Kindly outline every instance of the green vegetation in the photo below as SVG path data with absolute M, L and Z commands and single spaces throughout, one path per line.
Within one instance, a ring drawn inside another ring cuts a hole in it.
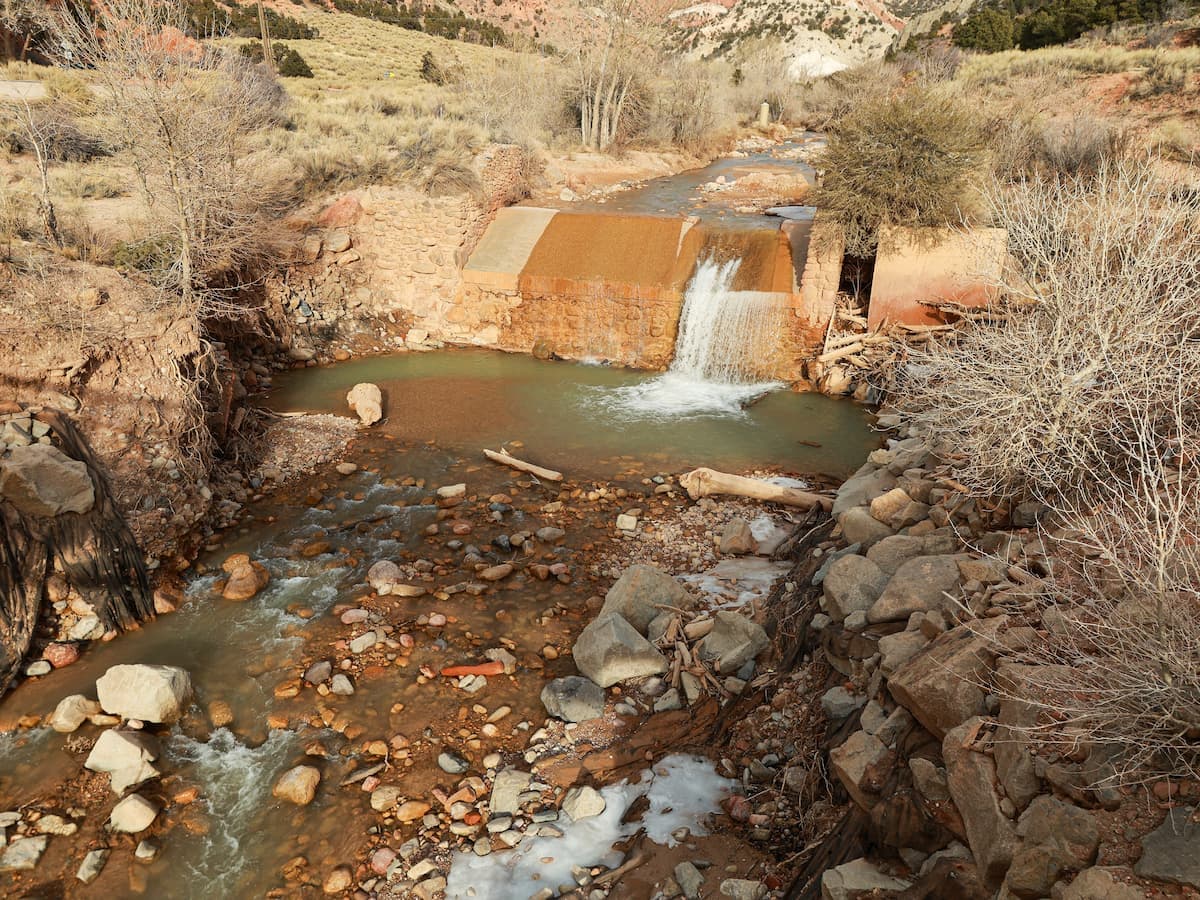
M 1013 49 L 1015 43 L 1013 18 L 1008 12 L 992 8 L 985 8 L 969 16 L 954 31 L 953 38 L 955 45 L 961 48 L 989 53 Z
M 272 43 L 272 49 L 275 59 L 276 70 L 281 77 L 313 78 L 314 74 L 311 68 L 299 52 L 283 43 Z M 242 46 L 240 50 L 242 55 L 256 62 L 264 62 L 264 50 L 260 41 L 250 41 Z
M 261 37 L 261 29 L 257 9 L 253 6 L 244 6 L 233 0 L 186 0 L 186 15 L 189 33 L 200 35 L 226 35 L 241 37 Z M 273 39 L 288 40 L 309 40 L 320 36 L 316 30 L 296 18 L 278 12 L 268 7 L 264 7 L 269 33 Z
M 469 17 L 460 12 L 446 10 L 433 5 L 425 8 L 417 1 L 410 5 L 403 2 L 392 3 L 385 0 L 333 0 L 335 7 L 338 11 L 411 30 L 422 31 L 428 34 L 448 39 L 493 46 L 506 46 L 509 39 L 502 29 L 487 22 Z
M 818 164 L 826 173 L 813 202 L 830 218 L 840 223 L 845 231 L 847 255 L 858 257 L 874 256 L 880 227 L 894 223 L 910 226 L 944 226 L 960 223 L 971 215 L 977 204 L 974 185 L 986 159 L 986 135 L 982 119 L 958 92 L 936 85 L 918 84 L 896 95 L 875 92 L 864 96 L 856 106 L 832 124 L 828 145 Z

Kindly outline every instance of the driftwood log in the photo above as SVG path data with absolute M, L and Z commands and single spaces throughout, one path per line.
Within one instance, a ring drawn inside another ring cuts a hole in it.
M 680 483 L 693 500 L 717 494 L 738 496 L 808 509 L 818 507 L 827 511 L 832 510 L 832 498 L 818 494 L 775 484 L 768 481 L 723 473 L 707 468 L 699 468 L 680 477 Z
M 532 474 L 544 480 L 559 482 L 563 480 L 563 473 L 514 458 L 503 447 L 501 451 L 483 450 L 484 455 L 489 459 L 517 470 Z

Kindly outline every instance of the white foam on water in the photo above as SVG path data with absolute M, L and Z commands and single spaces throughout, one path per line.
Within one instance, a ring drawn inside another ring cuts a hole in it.
M 258 895 L 244 883 L 254 877 L 261 854 L 254 851 L 268 840 L 267 821 L 279 813 L 272 810 L 271 789 L 278 775 L 296 753 L 300 737 L 288 730 L 272 730 L 266 742 L 251 749 L 225 728 L 219 728 L 204 743 L 175 732 L 168 741 L 166 751 L 173 766 L 186 767 L 187 777 L 201 786 L 201 802 L 207 806 L 210 828 L 205 835 L 189 837 L 178 834 L 166 846 L 176 877 L 206 886 L 206 896 L 223 897 Z
M 479 857 L 469 851 L 454 853 L 446 891 L 447 900 L 525 900 L 547 886 L 557 891 L 559 884 L 573 884 L 572 866 L 619 865 L 620 854 L 611 850 L 612 844 L 644 827 L 650 840 L 672 847 L 677 843 L 671 834 L 686 826 L 693 835 L 706 835 L 705 817 L 718 809 L 721 800 L 731 792 L 734 782 L 717 775 L 709 759 L 678 754 L 665 758 L 644 773 L 639 784 L 615 784 L 600 790 L 607 804 L 603 814 L 573 822 L 564 814 L 555 825 L 563 830 L 563 837 L 527 838 L 514 849 Z M 650 805 L 640 822 L 621 823 L 621 818 L 638 797 L 645 795 Z

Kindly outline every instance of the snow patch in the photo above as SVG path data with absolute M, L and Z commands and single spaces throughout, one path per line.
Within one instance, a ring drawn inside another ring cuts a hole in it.
M 711 762 L 703 758 L 676 754 L 664 759 L 642 774 L 642 782 L 635 784 L 624 782 L 600 790 L 607 806 L 603 814 L 571 823 L 564 815 L 556 824 L 564 832 L 562 837 L 527 838 L 513 850 L 480 857 L 467 850 L 453 855 L 446 893 L 446 899 L 525 900 L 543 888 L 573 883 L 572 866 L 617 866 L 622 858 L 610 845 L 644 827 L 650 840 L 671 847 L 677 843 L 671 834 L 686 826 L 692 835 L 705 835 L 704 818 L 718 809 L 720 801 L 729 793 L 735 783 L 716 774 Z M 634 800 L 646 795 L 650 806 L 640 822 L 621 823 L 621 819 Z

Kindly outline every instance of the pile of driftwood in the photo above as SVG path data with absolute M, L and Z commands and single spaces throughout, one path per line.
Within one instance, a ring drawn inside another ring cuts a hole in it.
M 964 323 L 1009 321 L 1010 316 L 1002 304 L 974 308 L 953 302 L 931 301 L 924 303 L 943 322 L 925 325 L 889 324 L 870 330 L 865 307 L 854 306 L 848 297 L 841 299 L 827 329 L 822 352 L 809 363 L 809 376 L 822 392 L 830 394 L 853 394 L 861 400 L 878 398 L 863 396 L 873 389 L 886 391 L 892 383 L 895 375 L 909 359 L 912 349 L 936 340 L 952 340 Z
M 706 694 L 724 700 L 742 692 L 746 685 L 717 670 L 716 665 L 719 661 L 705 658 L 701 642 L 713 629 L 716 622 L 712 612 L 705 610 L 688 611 L 671 607 L 663 610 L 674 614 L 660 635 L 650 634 L 651 642 L 668 658 L 670 667 L 663 677 L 669 687 L 679 692 L 680 700 L 690 705 Z M 759 687 L 757 678 L 749 687 Z

